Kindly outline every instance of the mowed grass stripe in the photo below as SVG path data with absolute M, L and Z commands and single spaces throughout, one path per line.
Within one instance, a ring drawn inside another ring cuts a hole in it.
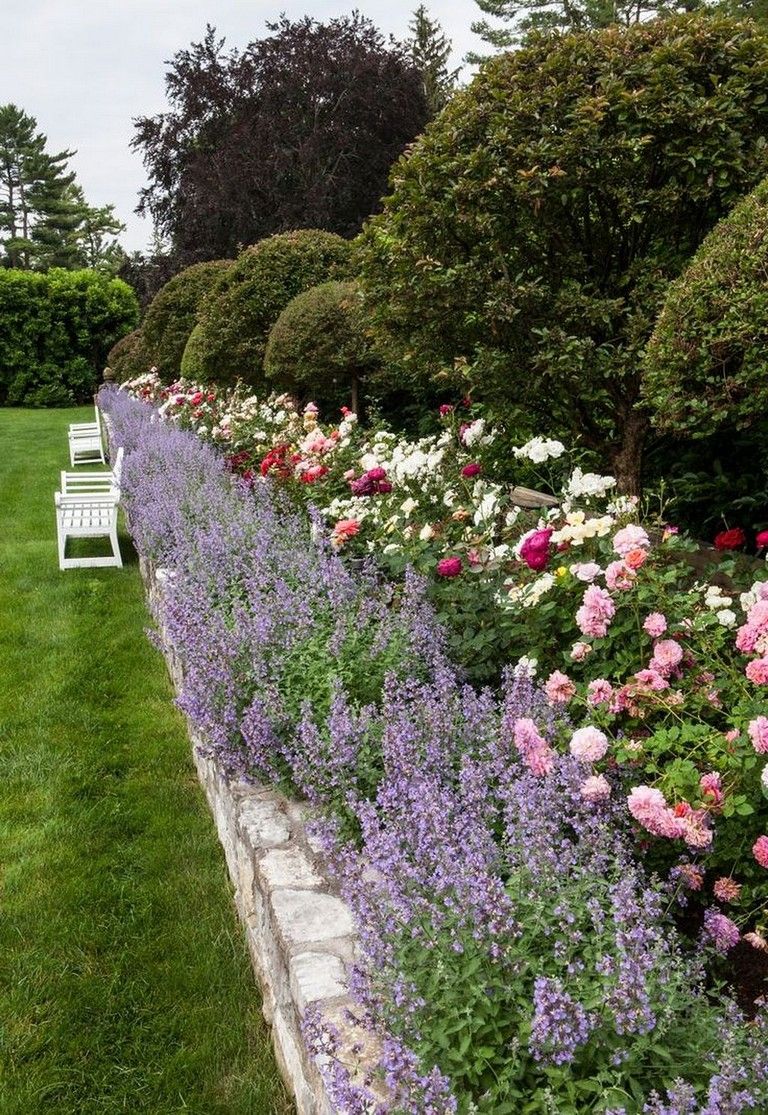
M 175 709 L 162 658 L 144 636 L 148 621 L 135 554 L 121 532 L 125 568 L 57 570 L 53 497 L 59 470 L 67 465 L 66 424 L 89 419 L 88 408 L 65 411 L 0 410 L 0 1115 L 108 1115 L 113 1112 L 285 1115 L 292 1110 L 278 1076 L 210 815 L 194 775 L 183 719 Z

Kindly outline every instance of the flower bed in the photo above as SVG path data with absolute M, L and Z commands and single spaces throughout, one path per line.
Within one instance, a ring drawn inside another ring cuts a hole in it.
M 744 675 L 745 666 L 762 660 L 762 589 L 736 605 L 684 581 L 675 559 L 682 544 L 673 533 L 653 544 L 628 505 L 578 507 L 611 491 L 604 479 L 575 477 L 583 490 L 530 524 L 523 511 L 507 524 L 505 485 L 487 478 L 479 500 L 493 493 L 480 573 L 471 574 L 463 537 L 445 554 L 426 538 L 422 567 L 438 584 L 472 578 L 491 598 L 522 648 L 536 647 L 546 685 L 536 689 L 525 664 L 505 671 L 498 692 L 467 687 L 448 656 L 448 641 L 414 573 L 392 582 L 370 567 L 357 576 L 344 566 L 336 522 L 296 505 L 294 490 L 326 484 L 330 499 L 406 502 L 411 479 L 425 500 L 423 468 L 400 480 L 394 464 L 410 455 L 390 443 L 386 460 L 344 479 L 333 470 L 302 482 L 284 442 L 266 437 L 259 451 L 276 483 L 237 479 L 216 452 L 118 391 L 102 395 L 118 440 L 126 446 L 125 497 L 139 551 L 177 573 L 164 607 L 164 626 L 187 667 L 181 703 L 224 768 L 293 788 L 323 814 L 322 835 L 358 924 L 363 949 L 353 985 L 361 1019 L 381 1040 L 381 1070 L 395 1111 L 715 1112 L 761 1110 L 768 1101 L 764 1019 L 749 1024 L 703 983 L 709 957 L 732 947 L 742 932 L 723 907 L 734 901 L 759 947 L 761 844 L 766 812 L 760 789 L 760 680 Z M 334 1033 L 318 1018 L 307 1027 L 340 1111 L 372 1111 L 377 1104 L 354 1069 L 334 1059 Z M 676 931 L 671 915 L 694 886 L 712 888 L 700 943 L 692 950 Z M 489 436 L 475 421 L 422 453 L 445 451 L 428 476 L 446 461 L 462 470 L 468 429 Z M 358 458 L 353 421 L 318 455 Z M 286 410 L 274 425 L 308 435 L 306 418 Z M 527 605 L 546 574 L 553 579 L 534 608 Z M 437 564 L 453 557 L 462 567 L 453 577 Z M 551 446 L 537 442 L 526 453 L 551 456 Z M 664 881 L 652 877 L 648 865 L 664 868 Z M 489 557 L 491 540 L 509 553 Z M 364 478 L 367 495 L 349 488 Z

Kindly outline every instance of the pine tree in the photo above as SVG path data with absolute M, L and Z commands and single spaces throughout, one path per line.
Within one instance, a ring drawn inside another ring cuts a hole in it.
M 0 105 L 0 266 L 23 269 L 45 270 L 51 267 L 116 269 L 120 261 L 115 240 L 110 240 L 125 228 L 115 216 L 113 206 L 90 207 L 67 164 L 76 152 L 65 150 L 54 154 L 47 152 L 47 137 L 37 130 L 37 121 L 14 104 Z
M 447 65 L 453 45 L 443 32 L 439 23 L 431 19 L 423 3 L 414 12 L 412 21 L 409 25 L 411 36 L 407 43 L 414 63 L 423 76 L 425 94 L 431 116 L 435 116 L 442 109 L 449 99 L 457 83 L 459 68 L 450 72 Z
M 473 22 L 470 29 L 496 50 L 508 49 L 520 43 L 529 31 L 542 30 L 580 31 L 607 27 L 613 25 L 629 26 L 656 16 L 694 10 L 706 6 L 705 0 L 475 0 L 482 12 L 501 22 L 503 26 L 497 26 L 485 19 Z M 470 63 L 481 63 L 489 56 L 470 52 L 465 60 Z M 742 6 L 743 0 L 735 0 L 736 4 Z
M 72 215 L 66 193 L 74 182 L 74 173 L 67 171 L 67 164 L 75 152 L 65 150 L 52 155 L 46 151 L 47 139 L 37 128 L 36 120 L 13 104 L 0 106 L 0 244 L 5 250 L 4 265 L 26 269 L 35 268 L 67 227 Z

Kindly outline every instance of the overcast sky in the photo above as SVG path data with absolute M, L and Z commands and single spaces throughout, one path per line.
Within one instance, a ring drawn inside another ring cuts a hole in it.
M 333 0 L 274 0 L 75 0 L 4 0 L 14 11 L 5 21 L 8 30 L 0 70 L 0 104 L 13 102 L 38 119 L 38 127 L 49 137 L 49 150 L 77 149 L 72 165 L 91 205 L 113 203 L 127 230 L 121 239 L 127 250 L 145 249 L 151 237 L 151 226 L 133 213 L 145 177 L 141 158 L 130 150 L 133 117 L 161 112 L 165 105 L 164 88 L 165 62 L 178 50 L 203 37 L 206 23 L 212 23 L 230 46 L 242 46 L 266 33 L 265 22 L 277 18 L 283 10 L 292 19 L 308 14 L 322 21 L 348 12 L 355 6 L 386 33 L 404 37 L 412 11 L 420 0 L 365 0 L 347 5 Z M 468 28 L 480 12 L 473 0 L 426 0 L 427 8 L 453 42 L 456 66 L 467 51 L 480 43 Z

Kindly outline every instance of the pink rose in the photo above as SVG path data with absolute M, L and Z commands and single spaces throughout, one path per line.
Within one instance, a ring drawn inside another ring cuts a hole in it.
M 752 848 L 753 855 L 758 864 L 764 868 L 768 868 L 768 836 L 762 834 L 755 842 Z
M 583 661 L 592 651 L 592 646 L 588 643 L 582 641 L 578 641 L 572 645 L 570 655 L 571 659 L 578 662 Z
M 611 702 L 613 695 L 613 689 L 610 683 L 604 679 L 593 679 L 588 686 L 588 703 L 594 706 Z
M 458 576 L 462 570 L 462 559 L 457 556 L 442 558 L 437 564 L 437 574 L 442 577 L 447 578 L 452 578 Z
M 615 613 L 615 605 L 607 591 L 595 585 L 590 585 L 585 591 L 582 603 L 576 614 L 576 621 L 582 633 L 589 636 L 602 637 L 606 635 L 609 624 Z
M 592 802 L 597 802 L 605 800 L 611 795 L 611 788 L 606 778 L 602 775 L 592 775 L 583 782 L 580 787 L 580 794 L 586 800 Z
M 719 901 L 726 902 L 731 902 L 738 899 L 743 887 L 730 877 L 719 877 L 713 885 L 713 891 L 715 896 Z
M 643 628 L 648 635 L 655 639 L 659 638 L 667 629 L 667 621 L 664 615 L 658 612 L 653 612 L 647 616 L 643 624 Z
M 570 753 L 581 762 L 597 762 L 605 756 L 609 746 L 607 737 L 598 729 L 588 726 L 576 730 L 571 739 L 569 746 Z
M 538 777 L 546 775 L 552 770 L 554 763 L 554 752 L 547 742 L 540 734 L 533 720 L 529 718 L 520 718 L 515 721 L 513 732 L 513 736 L 515 744 L 523 760 L 532 772 Z
M 764 685 L 768 684 L 768 658 L 759 658 L 748 662 L 745 672 L 747 678 L 752 682 L 759 685 Z
M 624 561 L 614 561 L 607 566 L 605 572 L 605 578 L 607 587 L 612 591 L 619 590 L 623 591 L 631 588 L 635 577 L 635 573 L 627 567 Z
M 634 676 L 638 690 L 649 692 L 655 692 L 662 691 L 670 687 L 667 679 L 654 668 L 638 671 Z
M 545 686 L 545 691 L 547 696 L 552 703 L 567 703 L 576 694 L 576 687 L 573 681 L 561 671 L 555 670 L 546 681 Z
M 650 667 L 666 677 L 673 669 L 679 665 L 684 654 L 678 642 L 672 639 L 657 641 L 654 646 L 654 652 Z
M 613 550 L 623 558 L 629 552 L 638 548 L 648 548 L 650 545 L 650 540 L 645 530 L 641 527 L 637 525 L 631 524 L 617 532 L 613 539 Z
M 760 715 L 750 722 L 747 730 L 755 751 L 760 754 L 768 754 L 768 718 L 764 715 Z
M 588 583 L 592 583 L 596 577 L 602 572 L 600 565 L 594 562 L 587 562 L 585 563 L 576 563 L 570 566 L 570 571 L 578 580 Z
M 707 799 L 707 803 L 710 807 L 717 808 L 722 804 L 724 795 L 723 795 L 721 778 L 718 772 L 711 772 L 705 774 L 700 777 L 699 784 L 703 798 Z
M 756 538 L 756 546 L 758 550 L 768 547 L 768 530 L 764 530 L 757 533 Z

